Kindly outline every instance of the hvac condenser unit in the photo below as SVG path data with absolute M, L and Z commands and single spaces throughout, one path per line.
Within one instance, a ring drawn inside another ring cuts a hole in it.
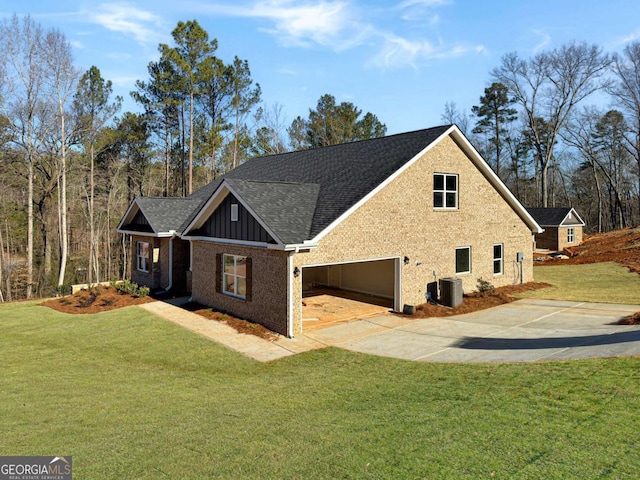
M 439 280 L 440 292 L 440 303 L 449 307 L 456 307 L 462 304 L 463 297 L 462 280 L 458 278 L 443 278 Z

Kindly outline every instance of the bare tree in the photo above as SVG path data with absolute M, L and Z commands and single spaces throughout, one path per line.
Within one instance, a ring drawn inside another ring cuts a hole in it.
M 607 90 L 614 98 L 616 103 L 627 117 L 627 121 L 630 127 L 630 131 L 626 136 L 625 146 L 634 158 L 638 168 L 637 186 L 638 192 L 638 211 L 640 215 L 640 42 L 637 41 L 626 46 L 623 51 L 622 55 L 617 54 L 613 56 L 612 68 L 617 81 Z
M 46 79 L 48 75 L 45 58 L 44 35 L 40 26 L 28 16 L 21 18 L 15 15 L 10 19 L 3 21 L 0 27 L 0 61 L 4 66 L 4 79 L 1 94 L 3 114 L 7 118 L 12 134 L 12 143 L 23 151 L 28 185 L 27 204 L 28 219 L 27 236 L 27 278 L 26 295 L 28 299 L 32 296 L 34 281 L 33 269 L 34 205 L 34 168 L 44 143 L 52 127 L 49 113 L 52 109 L 51 104 L 51 93 L 46 87 Z
M 578 103 L 596 91 L 608 85 L 605 76 L 610 60 L 609 56 L 603 53 L 600 47 L 593 45 L 571 43 L 549 52 L 542 52 L 529 59 L 521 59 L 516 52 L 505 55 L 500 66 L 492 71 L 491 75 L 495 81 L 502 83 L 520 106 L 530 137 L 541 177 L 540 188 L 540 198 L 542 206 L 547 207 L 549 190 L 548 179 L 549 167 L 553 164 L 554 150 L 561 131 L 565 127 L 571 112 Z
M 73 94 L 79 74 L 78 70 L 73 65 L 73 60 L 70 45 L 63 34 L 56 30 L 48 32 L 45 39 L 46 52 L 46 66 L 50 73 L 51 86 L 56 99 L 59 122 L 60 147 L 58 196 L 59 200 L 58 208 L 60 256 L 58 282 L 60 288 L 64 283 L 68 253 L 67 201 L 67 189 L 66 185 L 67 171 L 67 148 L 68 137 L 65 120 L 65 107 Z

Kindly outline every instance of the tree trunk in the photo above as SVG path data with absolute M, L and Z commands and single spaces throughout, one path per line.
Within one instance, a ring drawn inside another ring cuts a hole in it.
M 9 231 L 8 227 L 8 223 L 5 219 L 6 256 L 6 260 L 9 266 L 8 268 L 5 263 L 5 273 L 6 299 L 8 302 L 12 302 L 12 280 L 11 282 L 12 262 L 11 255 Z M 0 250 L 0 254 L 2 254 L 1 249 Z M 1 225 L 0 228 L 1 231 Z
M 597 210 L 598 220 L 598 233 L 602 233 L 602 195 L 600 182 L 597 173 L 595 163 L 592 159 L 592 162 L 591 162 L 594 179 L 596 186 L 598 198 Z
M 26 295 L 27 299 L 32 298 L 33 274 L 33 246 L 34 224 L 33 199 L 34 191 L 33 187 L 34 169 L 33 160 L 31 152 L 28 152 L 27 166 L 28 170 L 28 197 L 27 201 L 28 205 L 27 247 L 27 278 Z
M 4 302 L 4 297 L 2 291 L 2 286 L 4 275 L 5 270 L 4 259 L 4 251 L 3 240 L 2 229 L 0 225 L 0 302 Z
M 58 287 L 63 286 L 65 277 L 68 254 L 67 209 L 66 182 L 66 145 L 65 122 L 63 109 L 61 104 L 61 135 L 62 139 L 61 152 L 61 181 L 59 190 L 59 196 L 61 200 L 59 216 L 60 220 L 59 228 L 60 230 L 60 260 L 58 280 Z
M 89 251 L 88 281 L 90 287 L 93 282 L 94 256 L 95 234 L 94 219 L 94 149 L 93 140 L 91 140 L 90 151 L 90 182 L 89 205 L 90 240 Z
M 193 188 L 192 174 L 193 166 L 193 116 L 194 106 L 193 108 L 194 96 L 192 92 L 190 95 L 190 111 L 189 115 L 190 123 L 189 136 L 190 134 L 189 145 L 189 158 L 188 181 L 188 195 L 191 195 Z

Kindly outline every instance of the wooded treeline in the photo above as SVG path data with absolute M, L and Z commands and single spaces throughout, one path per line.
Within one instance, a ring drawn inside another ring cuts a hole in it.
M 253 81 L 248 62 L 237 57 L 226 61 L 216 56 L 217 42 L 195 21 L 179 22 L 172 34 L 172 45 L 159 44 L 159 59 L 148 64 L 148 78 L 137 82 L 131 95 L 140 108 L 138 112 L 121 112 L 122 98 L 114 96 L 111 81 L 103 78 L 97 65 L 82 73 L 74 65 L 71 47 L 62 32 L 44 29 L 29 17 L 11 17 L 0 24 L 0 249 L 0 301 L 55 294 L 66 290 L 70 284 L 125 278 L 129 251 L 126 239 L 114 232 L 119 220 L 134 196 L 185 196 L 251 157 L 383 136 L 387 128 L 375 115 L 325 93 L 306 118 L 298 117 L 288 124 L 281 105 L 264 105 L 259 84 Z M 621 54 L 609 55 L 596 46 L 576 43 L 526 59 L 510 53 L 490 75 L 490 85 L 470 113 L 456 111 L 455 103 L 446 104 L 443 122 L 457 123 L 498 174 L 526 206 L 574 206 L 587 221 L 589 230 L 607 230 L 640 223 L 640 44 L 630 44 Z M 588 101 L 597 95 L 611 104 L 609 108 L 592 107 Z

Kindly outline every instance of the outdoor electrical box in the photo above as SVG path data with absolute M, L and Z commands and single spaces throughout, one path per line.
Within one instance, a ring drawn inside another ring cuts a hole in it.
M 517 251 L 516 260 L 518 263 L 522 263 L 524 260 L 524 252 L 518 252 Z
M 440 303 L 449 307 L 456 307 L 462 304 L 463 299 L 462 280 L 458 278 L 443 278 L 439 280 L 440 294 Z

